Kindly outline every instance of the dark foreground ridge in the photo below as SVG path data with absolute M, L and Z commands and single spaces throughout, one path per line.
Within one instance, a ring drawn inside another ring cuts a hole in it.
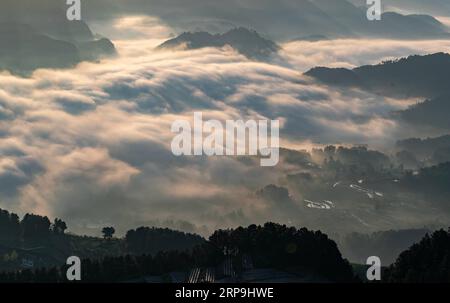
M 0 282 L 67 282 L 66 273 L 68 267 L 63 259 L 73 255 L 82 257 L 81 267 L 82 277 L 81 282 L 188 282 L 192 283 L 207 282 L 258 282 L 262 283 L 281 282 L 305 282 L 309 283 L 338 282 L 356 282 L 361 281 L 355 274 L 349 262 L 342 257 L 335 242 L 319 231 L 314 232 L 304 228 L 298 229 L 274 223 L 267 223 L 262 226 L 253 225 L 225 230 L 217 230 L 206 240 L 198 236 L 170 230 L 144 227 L 129 231 L 123 239 L 115 239 L 109 228 L 103 228 L 104 238 L 82 237 L 64 234 L 67 227 L 64 221 L 56 218 L 52 225 L 48 218 L 27 214 L 20 222 L 17 215 L 1 210 L 0 215 L 0 249 L 2 253 Z M 395 282 L 448 282 L 450 270 L 450 233 L 440 230 L 430 236 L 427 234 L 422 241 L 401 254 L 395 264 L 384 271 L 384 281 Z M 41 263 L 45 258 L 48 264 Z M 58 266 L 50 264 L 59 262 Z

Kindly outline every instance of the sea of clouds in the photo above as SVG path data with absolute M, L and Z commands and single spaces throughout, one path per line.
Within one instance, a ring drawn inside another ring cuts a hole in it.
M 283 168 L 263 168 L 254 163 L 231 157 L 174 157 L 169 149 L 173 135 L 170 131 L 171 123 L 177 119 L 191 119 L 193 111 L 202 111 L 205 119 L 279 119 L 282 123 L 280 134 L 282 147 L 307 148 L 315 145 L 346 143 L 353 144 L 366 143 L 376 147 L 385 147 L 407 133 L 388 115 L 419 100 L 395 100 L 356 90 L 341 91 L 316 84 L 302 74 L 313 66 L 353 67 L 408 55 L 431 53 L 450 49 L 450 41 L 337 40 L 313 42 L 291 42 L 282 45 L 283 49 L 268 62 L 253 62 L 228 47 L 221 49 L 208 48 L 197 50 L 155 50 L 156 46 L 173 35 L 173 30 L 153 17 L 127 16 L 106 25 L 95 24 L 94 28 L 112 38 L 118 50 L 118 57 L 94 63 L 85 62 L 66 70 L 36 70 L 28 79 L 0 71 L 0 207 L 22 214 L 30 212 L 66 219 L 71 231 L 99 235 L 101 225 L 112 224 L 121 232 L 139 225 L 157 224 L 205 233 L 214 228 L 276 219 L 273 206 L 254 197 L 255 190 L 280 179 Z

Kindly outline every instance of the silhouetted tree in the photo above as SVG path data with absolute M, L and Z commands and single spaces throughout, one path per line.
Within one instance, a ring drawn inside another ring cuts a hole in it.
M 102 230 L 103 235 L 104 239 L 111 239 L 113 236 L 115 232 L 115 228 L 113 227 L 104 227 Z
M 67 229 L 67 225 L 66 224 L 63 220 L 56 218 L 54 221 L 53 228 L 53 232 L 57 234 L 64 234 L 65 230 Z

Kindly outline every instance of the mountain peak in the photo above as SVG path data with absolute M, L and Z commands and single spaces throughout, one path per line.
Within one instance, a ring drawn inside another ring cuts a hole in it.
M 230 46 L 240 53 L 249 58 L 256 59 L 264 59 L 277 52 L 280 47 L 274 42 L 263 37 L 255 31 L 242 27 L 238 27 L 221 34 L 213 35 L 207 32 L 186 32 L 173 39 L 168 40 L 157 48 L 164 49 L 184 46 L 188 49 L 197 49 L 207 47 L 224 47 L 226 44 Z

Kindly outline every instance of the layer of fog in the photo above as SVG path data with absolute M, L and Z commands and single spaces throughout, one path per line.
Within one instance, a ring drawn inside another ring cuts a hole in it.
M 215 228 L 275 220 L 295 221 L 296 214 L 257 198 L 254 194 L 259 188 L 278 181 L 285 169 L 282 164 L 275 169 L 259 167 L 258 161 L 250 162 L 232 157 L 174 157 L 170 151 L 171 123 L 180 118 L 191 119 L 193 111 L 202 111 L 206 119 L 280 119 L 282 123 L 281 138 L 283 146 L 300 148 L 317 144 L 344 143 L 355 144 L 366 143 L 377 148 L 387 146 L 406 134 L 403 128 L 389 118 L 389 112 L 407 107 L 418 100 L 394 100 L 355 90 L 341 91 L 318 85 L 301 74 L 316 65 L 350 67 L 377 62 L 395 57 L 449 50 L 450 41 L 428 41 L 338 40 L 318 42 L 294 42 L 283 45 L 283 50 L 269 62 L 252 62 L 230 48 L 186 51 L 156 51 L 154 47 L 172 35 L 172 30 L 153 17 L 124 17 L 113 23 L 110 32 L 120 57 L 96 63 L 82 63 L 72 70 L 38 70 L 29 78 L 21 78 L 4 72 L 0 73 L 0 207 L 21 213 L 32 212 L 65 219 L 73 232 L 99 234 L 101 225 L 114 224 L 119 233 L 138 225 L 159 224 L 182 228 L 189 222 L 195 225 L 191 230 L 205 233 Z M 106 28 L 97 23 L 96 29 Z

